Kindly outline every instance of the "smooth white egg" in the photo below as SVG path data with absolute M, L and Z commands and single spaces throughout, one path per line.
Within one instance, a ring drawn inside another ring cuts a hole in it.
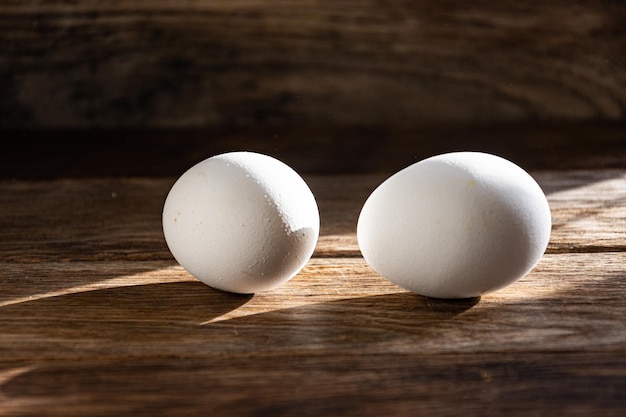
M 475 152 L 457 152 L 431 157 L 405 168 L 384 181 L 367 199 L 359 216 L 357 228 L 358 243 L 365 259 L 374 270 L 396 284 L 415 293 L 434 298 L 464 298 L 473 297 L 505 287 L 522 277 L 535 267 L 546 250 L 551 230 L 551 212 L 545 195 L 535 180 L 521 168 L 508 160 L 490 154 Z
M 164 235 L 168 246 L 175 259 L 192 275 L 213 288 L 236 293 L 253 293 L 272 289 L 289 280 L 299 272 L 311 257 L 318 239 L 320 223 L 318 207 L 311 191 L 303 179 L 292 168 L 272 157 L 254 152 L 231 152 L 211 157 L 192 167 L 175 182 L 165 201 L 162 218 Z

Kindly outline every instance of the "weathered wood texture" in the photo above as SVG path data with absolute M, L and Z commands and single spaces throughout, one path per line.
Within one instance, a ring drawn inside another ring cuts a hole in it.
M 173 179 L 72 179 L 36 182 L 0 181 L 0 416 L 215 415 L 332 416 L 401 416 L 516 415 L 623 416 L 626 411 L 626 302 L 626 170 L 533 172 L 548 196 L 555 221 L 548 253 L 530 274 L 512 286 L 478 299 L 454 301 L 434 300 L 411 294 L 381 278 L 360 258 L 353 230 L 361 204 L 384 175 L 316 176 L 306 177 L 318 199 L 323 220 L 322 235 L 315 256 L 297 277 L 274 291 L 248 296 L 221 293 L 199 283 L 174 262 L 165 245 L 160 228 L 160 208 Z
M 160 223 L 162 204 L 175 179 L 137 179 L 119 178 L 25 182 L 15 181 L 2 183 L 0 228 L 3 232 L 0 241 L 0 261 L 12 262 L 135 261 L 170 261 L 171 256 L 165 244 Z M 556 253 L 578 251 L 589 252 L 626 251 L 626 170 L 603 170 L 599 171 L 543 171 L 533 173 L 549 196 L 553 215 L 553 231 L 547 252 Z M 387 175 L 346 175 L 342 176 L 310 176 L 306 178 L 318 201 L 321 219 L 321 235 L 316 250 L 317 256 L 330 257 L 359 256 L 355 233 L 359 211 L 369 194 L 385 179 Z
M 61 0 L 3 0 L 0 7 L 0 128 L 66 127 L 297 126 L 339 125 L 374 126 L 385 125 L 466 124 L 550 120 L 624 120 L 626 112 L 626 2 L 612 0 L 529 2 L 456 1 L 344 0 L 322 2 L 311 0 L 159 1 L 115 0 L 92 2 Z

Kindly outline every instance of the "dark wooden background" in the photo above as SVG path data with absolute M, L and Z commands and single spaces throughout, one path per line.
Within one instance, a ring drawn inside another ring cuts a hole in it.
M 277 0 L 193 1 L 112 0 L 93 2 L 62 0 L 2 0 L 0 7 L 0 133 L 7 148 L 2 152 L 0 174 L 4 177 L 103 175 L 170 175 L 211 154 L 227 150 L 248 149 L 270 153 L 309 173 L 395 170 L 425 156 L 449 150 L 474 149 L 496 152 L 531 168 L 622 166 L 626 112 L 626 4 L 615 0 L 526 2 L 390 0 L 286 1 Z
M 235 0 L 231 1 L 115 0 L 92 2 L 64 0 L 4 0 L 0 6 L 1 126 L 11 128 L 34 127 L 148 127 L 378 125 L 409 126 L 428 124 L 470 124 L 498 122 L 535 122 L 545 120 L 623 120 L 625 111 L 626 11 L 623 1 L 607 0 L 581 1 L 560 0 L 523 2 L 507 1 L 341 0 L 333 1 Z

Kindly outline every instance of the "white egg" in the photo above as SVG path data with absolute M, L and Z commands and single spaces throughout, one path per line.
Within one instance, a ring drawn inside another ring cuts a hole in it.
M 165 201 L 162 218 L 164 235 L 169 248 L 175 258 L 188 272 L 209 286 L 225 291 L 239 293 L 253 293 L 274 288 L 287 281 L 297 274 L 311 257 L 318 239 L 320 223 L 318 208 L 314 196 L 305 182 L 292 168 L 272 157 L 252 152 L 231 152 L 211 157 L 195 165 L 181 176 L 172 187 Z
M 357 233 L 359 246 L 365 259 L 374 270 L 396 284 L 415 293 L 434 298 L 462 298 L 473 297 L 505 287 L 528 273 L 538 263 L 546 249 L 551 232 L 551 213 L 546 197 L 538 184 L 528 173 L 510 161 L 490 154 L 475 152 L 456 152 L 428 158 L 403 169 L 386 180 L 370 195 L 363 207 L 358 220 Z

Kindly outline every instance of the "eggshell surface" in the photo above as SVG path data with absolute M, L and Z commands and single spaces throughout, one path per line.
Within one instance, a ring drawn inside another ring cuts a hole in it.
M 396 284 L 415 293 L 434 298 L 464 298 L 473 297 L 505 287 L 527 274 L 539 262 L 548 244 L 551 228 L 551 214 L 547 199 L 537 182 L 524 170 L 508 160 L 490 154 L 475 152 L 457 152 L 431 157 L 405 168 L 384 181 L 367 199 L 359 216 L 357 228 L 358 243 L 365 259 L 374 270 Z
M 291 168 L 273 157 L 251 152 L 231 152 L 209 158 L 193 166 L 175 182 L 165 201 L 162 218 L 164 235 L 168 246 L 175 259 L 192 275 L 213 288 L 236 293 L 254 293 L 275 288 L 295 276 L 311 257 L 319 235 L 320 222 L 318 208 L 313 194 L 303 179 Z

